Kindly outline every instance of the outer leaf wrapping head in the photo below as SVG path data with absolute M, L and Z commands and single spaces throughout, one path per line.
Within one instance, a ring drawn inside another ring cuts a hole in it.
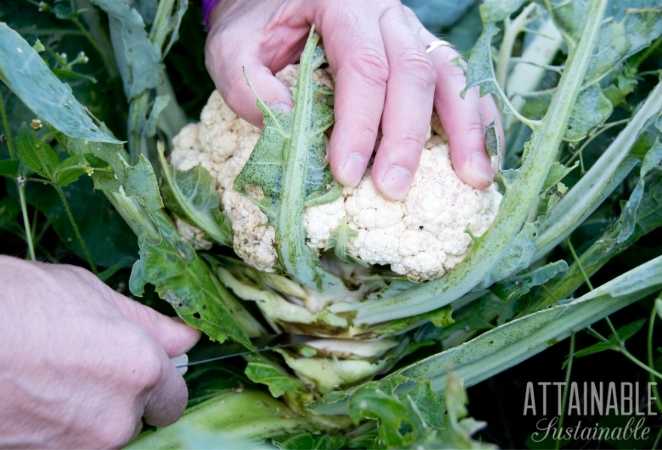
M 320 268 L 317 256 L 306 246 L 303 219 L 304 206 L 307 199 L 325 193 L 332 186 L 332 178 L 325 159 L 326 143 L 325 131 L 332 125 L 331 92 L 313 80 L 313 73 L 324 61 L 323 54 L 317 46 L 319 38 L 312 29 L 301 58 L 299 76 L 294 94 L 295 106 L 292 112 L 277 112 L 258 99 L 258 104 L 264 115 L 265 129 L 250 158 L 235 182 L 235 186 L 238 191 L 246 193 L 253 187 L 259 188 L 264 198 L 259 202 L 276 228 L 277 247 L 280 262 L 291 277 L 310 289 L 343 291 L 341 282 Z

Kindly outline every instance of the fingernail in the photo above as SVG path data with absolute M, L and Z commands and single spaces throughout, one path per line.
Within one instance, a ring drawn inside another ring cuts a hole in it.
M 396 200 L 401 200 L 405 198 L 408 192 L 413 175 L 411 171 L 401 166 L 395 165 L 390 167 L 383 176 L 381 182 L 381 186 L 384 194 L 390 198 Z
M 339 180 L 342 184 L 350 186 L 356 186 L 360 182 L 366 167 L 366 159 L 362 154 L 355 152 L 348 155 L 344 162 L 341 166 L 339 175 Z
M 474 187 L 481 189 L 485 189 L 492 183 L 494 176 L 494 172 L 489 158 L 484 155 L 478 154 L 472 154 L 464 166 L 461 174 L 458 174 L 462 180 Z

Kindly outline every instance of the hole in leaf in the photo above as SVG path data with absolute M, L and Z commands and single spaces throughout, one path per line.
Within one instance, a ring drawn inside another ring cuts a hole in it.
M 402 422 L 398 430 L 398 432 L 401 436 L 405 436 L 413 431 L 413 429 L 412 425 L 408 422 Z

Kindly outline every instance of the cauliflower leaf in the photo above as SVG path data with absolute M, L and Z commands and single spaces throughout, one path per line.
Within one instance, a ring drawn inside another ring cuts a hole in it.
M 215 186 L 215 181 L 205 168 L 197 166 L 187 171 L 179 171 L 170 167 L 165 158 L 162 145 L 158 145 L 159 160 L 161 164 L 163 177 L 168 187 L 168 192 L 174 200 L 174 205 L 169 205 L 173 209 L 179 209 L 192 224 L 198 227 L 216 242 L 222 245 L 228 245 L 232 242 L 231 229 L 225 217 L 220 210 L 220 202 Z
M 332 91 L 312 78 L 313 72 L 325 62 L 322 50 L 309 42 L 306 54 L 302 56 L 300 73 L 295 92 L 295 108 L 289 112 L 280 111 L 272 108 L 258 98 L 258 106 L 264 116 L 264 127 L 260 138 L 249 159 L 235 181 L 235 187 L 239 192 L 248 193 L 252 187 L 259 187 L 266 198 L 260 204 L 270 217 L 274 215 L 285 192 L 284 188 L 287 166 L 291 160 L 296 159 L 296 164 L 300 169 L 304 186 L 304 199 L 318 204 L 320 196 L 329 192 L 335 186 L 325 158 L 327 139 L 325 133 L 333 123 L 333 96 Z M 295 157 L 301 153 L 301 158 Z M 306 57 L 309 61 L 304 63 Z M 333 195 L 328 198 L 333 200 Z
M 39 117 L 67 135 L 92 142 L 104 142 L 116 144 L 121 143 L 113 135 L 97 124 L 86 110 L 75 98 L 69 85 L 61 82 L 53 73 L 44 61 L 28 42 L 6 24 L 0 22 L 0 78 L 21 100 L 25 105 Z
M 306 245 L 304 224 L 302 218 L 306 201 L 311 198 L 318 198 L 332 188 L 333 180 L 325 159 L 326 143 L 326 130 L 333 124 L 332 91 L 313 80 L 313 72 L 325 62 L 322 50 L 318 47 L 319 37 L 312 29 L 300 61 L 300 72 L 294 91 L 294 109 L 290 112 L 276 111 L 258 99 L 258 105 L 264 116 L 264 130 L 250 158 L 235 181 L 237 191 L 255 196 L 255 188 L 259 189 L 259 204 L 268 216 L 276 231 L 276 243 L 280 262 L 288 273 L 307 288 L 325 291 L 334 290 L 343 291 L 342 282 L 320 268 L 318 256 Z

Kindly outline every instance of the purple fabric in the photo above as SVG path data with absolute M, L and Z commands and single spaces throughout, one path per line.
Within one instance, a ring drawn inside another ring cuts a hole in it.
M 203 18 L 205 26 L 209 26 L 209 18 L 214 8 L 220 1 L 221 0 L 202 0 Z

